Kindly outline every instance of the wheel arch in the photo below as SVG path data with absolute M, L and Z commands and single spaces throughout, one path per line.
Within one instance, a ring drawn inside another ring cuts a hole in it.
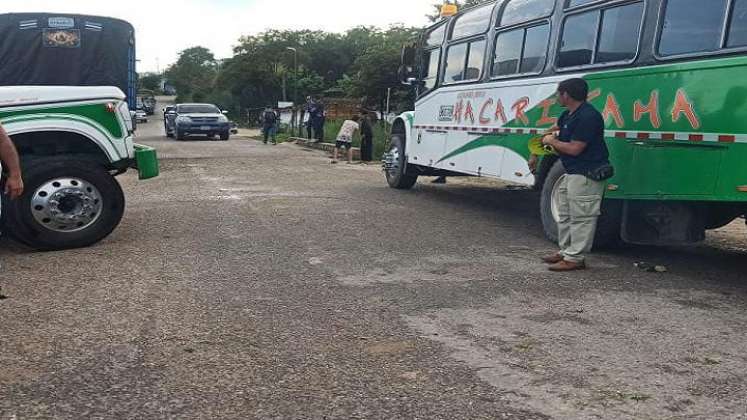
M 112 163 L 121 159 L 113 149 L 109 149 L 96 139 L 92 138 L 88 135 L 72 129 L 55 129 L 53 130 L 33 130 L 9 132 L 10 137 L 18 151 L 20 158 L 25 159 L 36 157 L 65 156 L 84 156 L 109 168 Z
M 535 177 L 535 181 L 533 189 L 539 191 L 543 188 L 548 175 L 554 165 L 559 159 L 559 157 L 554 155 L 549 155 L 543 157 L 540 162 Z
M 25 154 L 30 151 L 39 155 L 61 154 L 79 154 L 83 151 L 95 156 L 104 157 L 105 163 L 116 162 L 128 158 L 126 148 L 126 139 L 112 139 L 105 129 L 94 122 L 87 119 L 68 119 L 51 117 L 43 119 L 11 119 L 3 122 L 4 127 L 21 154 Z M 114 144 L 120 140 L 122 144 Z

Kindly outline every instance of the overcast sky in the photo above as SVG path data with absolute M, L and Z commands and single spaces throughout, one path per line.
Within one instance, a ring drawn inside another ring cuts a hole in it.
M 201 45 L 210 48 L 219 59 L 231 56 L 232 49 L 241 35 L 255 34 L 267 29 L 316 29 L 339 32 L 358 25 L 371 25 L 385 27 L 397 22 L 415 26 L 423 26 L 427 24 L 426 14 L 432 12 L 433 0 L 157 0 L 0 0 L 0 13 L 15 12 L 40 12 L 88 14 L 115 17 L 126 20 L 134 25 L 137 30 L 139 71 L 153 71 L 174 62 L 179 51 L 192 46 Z

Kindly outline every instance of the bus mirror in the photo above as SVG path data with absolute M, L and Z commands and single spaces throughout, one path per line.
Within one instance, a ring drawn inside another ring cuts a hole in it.
M 407 78 L 404 83 L 406 85 L 412 86 L 417 84 L 418 83 L 418 79 L 413 77 L 409 77 L 411 78 Z
M 411 80 L 416 80 L 413 76 L 413 68 L 410 66 L 404 64 L 400 66 L 398 72 L 399 80 L 404 84 L 408 85 L 412 84 Z

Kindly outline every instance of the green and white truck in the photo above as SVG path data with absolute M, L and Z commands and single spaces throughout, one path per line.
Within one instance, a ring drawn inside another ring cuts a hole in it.
M 124 93 L 116 87 L 40 87 L 19 86 L 15 87 L 0 87 L 0 122 L 8 133 L 20 155 L 26 192 L 19 198 L 12 201 L 3 196 L 2 209 L 2 230 L 30 247 L 41 250 L 55 250 L 82 247 L 96 243 L 110 234 L 122 219 L 125 207 L 125 196 L 115 177 L 133 168 L 138 170 L 141 180 L 158 176 L 159 168 L 155 150 L 133 143 L 135 127 Z
M 125 196 L 115 177 L 133 168 L 139 170 L 140 180 L 158 176 L 158 163 L 155 150 L 134 144 L 136 95 L 137 87 L 135 30 L 131 24 L 122 20 L 98 16 L 40 13 L 0 14 L 0 116 L 0 121 L 19 151 L 26 190 L 21 198 L 12 201 L 3 196 L 2 230 L 35 249 L 54 250 L 82 247 L 96 243 L 111 233 L 119 223 L 125 210 Z

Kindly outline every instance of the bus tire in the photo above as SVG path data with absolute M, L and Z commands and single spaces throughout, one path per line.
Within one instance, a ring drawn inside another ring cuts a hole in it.
M 21 197 L 12 201 L 3 196 L 3 213 L 4 224 L 9 234 L 20 242 L 34 249 L 42 251 L 52 251 L 85 247 L 97 243 L 109 235 L 119 224 L 124 214 L 125 204 L 124 194 L 117 180 L 102 166 L 96 162 L 66 157 L 59 158 L 37 158 L 26 161 L 23 174 L 25 185 L 25 192 Z
M 385 170 L 385 174 L 387 179 L 388 184 L 391 188 L 405 190 L 410 189 L 417 183 L 418 175 L 413 173 L 411 166 L 407 167 L 405 148 L 405 139 L 403 134 L 392 134 L 391 139 L 391 145 L 388 154 L 392 160 L 390 169 Z
M 553 210 L 554 203 L 554 194 L 559 182 L 566 174 L 564 167 L 559 159 L 549 171 L 542 187 L 540 205 L 540 211 L 543 228 L 546 237 L 554 243 L 558 243 L 558 231 L 556 211 Z M 602 213 L 598 221 L 594 245 L 595 248 L 604 248 L 618 246 L 621 242 L 620 238 L 622 218 L 622 201 L 618 200 L 604 200 L 602 206 Z

